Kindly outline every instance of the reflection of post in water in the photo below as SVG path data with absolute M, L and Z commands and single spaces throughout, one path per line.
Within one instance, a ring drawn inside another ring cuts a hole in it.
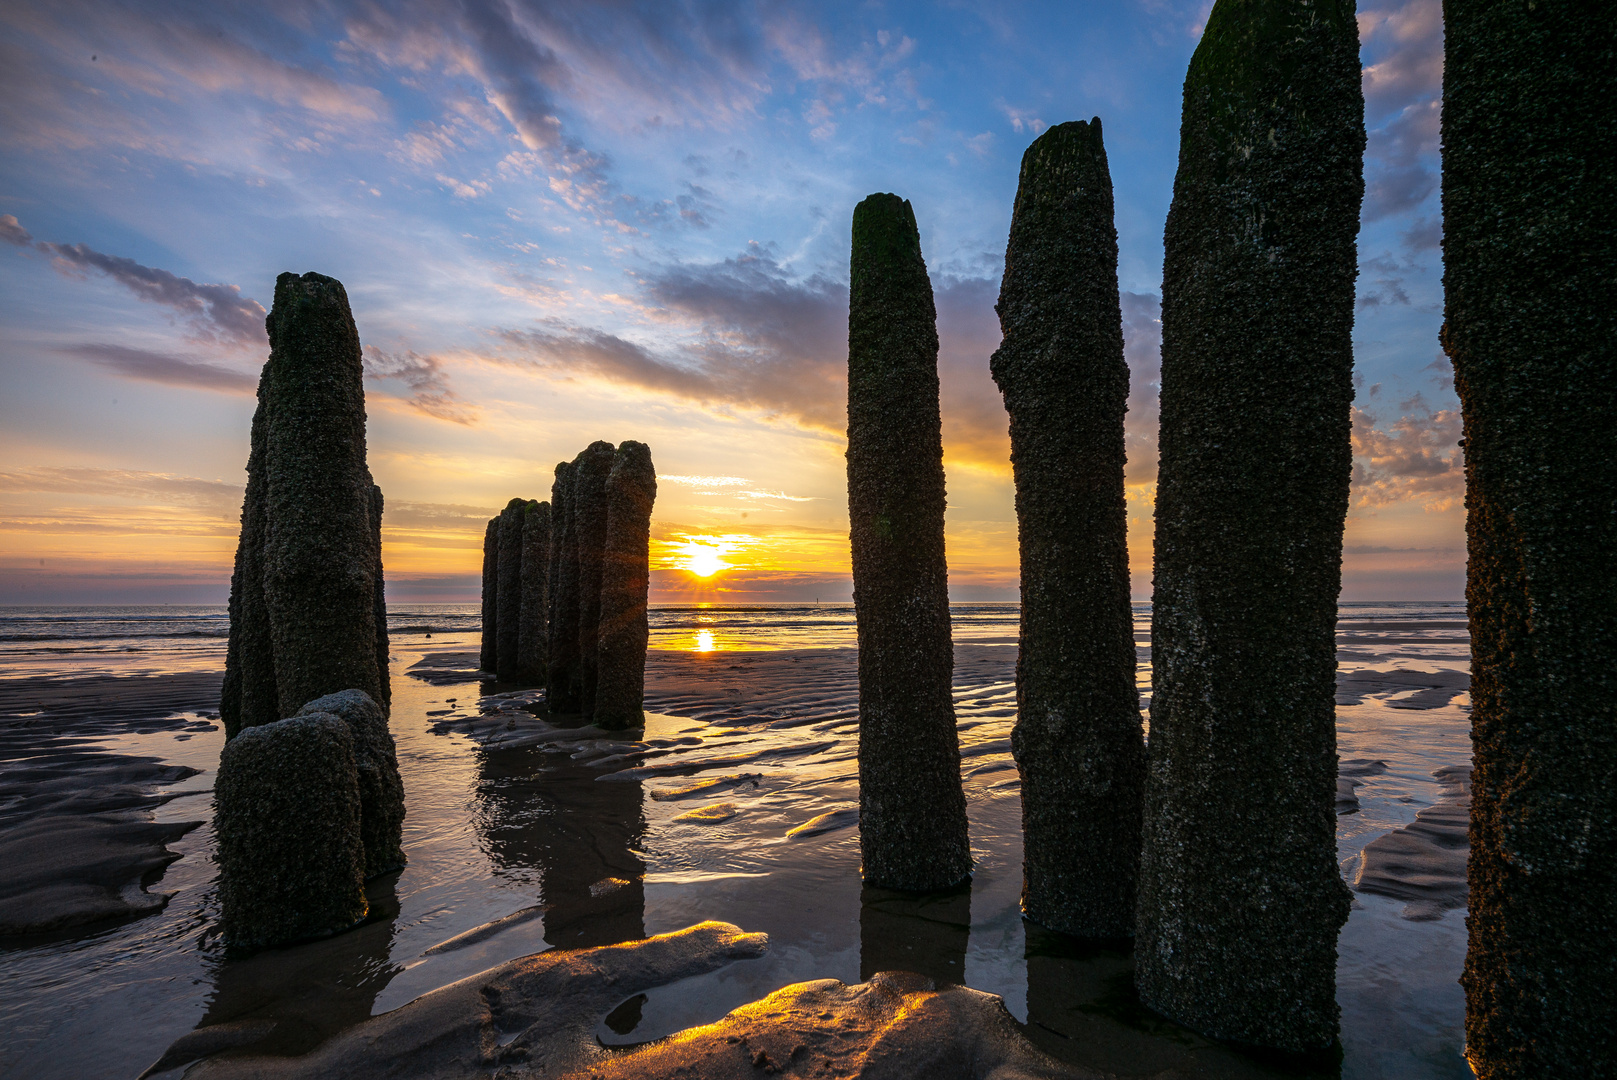
M 643 790 L 641 782 L 596 782 L 596 771 L 573 764 L 562 755 L 531 750 L 509 750 L 484 753 L 480 789 L 483 807 L 474 819 L 486 851 L 497 867 L 513 876 L 537 876 L 544 905 L 545 940 L 554 947 L 573 948 L 600 946 L 644 938 L 644 863 L 635 852 L 646 828 L 642 808 Z
M 1094 941 L 1057 933 L 1024 918 L 1025 954 L 1027 969 L 1027 1034 L 1036 1045 L 1059 1059 L 1103 1069 L 1123 1068 L 1132 1073 L 1149 1060 L 1156 1041 L 1132 1029 L 1153 1019 L 1139 1002 L 1133 986 L 1132 942 L 1128 940 Z M 1132 1056 L 1124 1063 L 1110 1060 L 1120 1051 Z M 1150 1072 L 1169 1067 L 1152 1061 Z
M 909 971 L 928 976 L 938 983 L 962 984 L 971 922 L 971 891 L 969 879 L 958 886 L 941 892 L 915 893 L 863 886 L 861 898 L 861 979 L 866 981 L 881 971 Z
M 1055 932 L 1024 918 L 1027 977 L 1027 1021 L 1022 1030 L 1037 1047 L 1064 1063 L 1108 1074 L 1214 1076 L 1230 1080 L 1265 1080 L 1282 1075 L 1300 1080 L 1340 1080 L 1340 1053 L 1293 1054 L 1227 1045 L 1202 1036 L 1149 1010 L 1141 1003 L 1134 982 L 1134 941 L 1128 938 L 1086 939 Z
M 204 1054 L 228 1046 L 250 1046 L 254 1053 L 292 1055 L 304 1053 L 329 1037 L 370 1017 L 376 998 L 401 968 L 391 961 L 390 951 L 399 905 L 395 890 L 399 874 L 395 871 L 371 880 L 365 887 L 371 917 L 360 926 L 340 934 L 289 947 L 264 950 L 245 957 L 221 959 L 213 972 L 214 990 L 196 1032 L 181 1039 L 170 1052 L 173 1066 L 195 1058 L 186 1053 L 186 1044 L 205 1045 Z M 214 1039 L 203 1034 L 204 1029 L 225 1025 Z

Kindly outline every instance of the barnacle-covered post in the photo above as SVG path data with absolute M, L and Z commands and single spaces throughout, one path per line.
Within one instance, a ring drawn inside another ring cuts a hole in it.
M 944 538 L 945 485 L 942 455 L 935 307 L 911 203 L 891 194 L 873 194 L 858 205 L 853 214 L 849 330 L 848 411 L 848 478 L 852 563 L 858 639 L 860 826 L 864 878 L 869 885 L 910 890 L 939 890 L 964 880 L 971 866 L 951 684 L 953 661 Z

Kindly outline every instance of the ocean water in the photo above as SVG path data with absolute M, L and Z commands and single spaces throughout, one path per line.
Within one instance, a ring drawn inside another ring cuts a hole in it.
M 106 751 L 147 754 L 202 769 L 157 816 L 204 823 L 171 847 L 183 855 L 151 889 L 174 894 L 165 912 L 92 932 L 0 947 L 0 1073 L 8 1077 L 134 1076 L 193 1027 L 243 1020 L 274 1021 L 269 1049 L 296 1053 L 336 1030 L 499 962 L 554 946 L 607 944 L 717 918 L 771 934 L 770 954 L 626 1004 L 598 1033 L 603 1043 L 637 1042 L 713 1018 L 786 983 L 829 976 L 853 983 L 882 968 L 905 967 L 998 994 L 1036 1042 L 1056 1056 L 1132 1076 L 1174 1068 L 1205 1076 L 1467 1077 L 1462 1056 L 1464 907 L 1414 910 L 1400 899 L 1360 892 L 1340 942 L 1341 1063 L 1259 1060 L 1159 1021 L 1130 1003 L 1127 952 L 1084 945 L 1027 925 L 1020 917 L 1020 791 L 1007 740 L 1013 720 L 1017 604 L 962 604 L 953 609 L 957 657 L 955 694 L 976 869 L 969 888 L 919 899 L 862 888 L 858 875 L 854 621 L 851 605 L 672 606 L 653 609 L 647 729 L 636 741 L 575 733 L 542 713 L 537 690 L 477 679 L 478 607 L 410 604 L 390 610 L 394 730 L 407 792 L 406 870 L 371 883 L 372 920 L 341 937 L 242 958 L 226 957 L 219 940 L 208 799 L 222 732 L 162 732 L 94 739 Z M 1355 780 L 1338 821 L 1338 854 L 1350 882 L 1364 847 L 1451 795 L 1436 773 L 1469 764 L 1466 631 L 1462 604 L 1354 604 L 1339 611 L 1338 742 Z M 223 608 L 0 608 L 0 678 L 77 679 L 95 676 L 218 671 L 228 626 Z M 1135 607 L 1142 708 L 1150 701 L 1149 606 Z M 498 932 L 460 936 L 499 918 Z

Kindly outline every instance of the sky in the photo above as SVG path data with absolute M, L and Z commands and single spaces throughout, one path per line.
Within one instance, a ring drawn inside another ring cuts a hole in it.
M 913 202 L 938 307 L 950 586 L 955 601 L 1016 598 L 1016 534 L 1006 417 L 987 365 L 1000 337 L 994 310 L 1022 152 L 1049 124 L 1100 116 L 1113 175 L 1130 396 L 1127 426 L 1130 571 L 1134 596 L 1149 599 L 1163 228 L 1176 167 L 1182 79 L 1211 5 L 1194 0 L 1033 3 L 745 3 L 488 0 L 265 4 L 11 0 L 0 16 L 0 604 L 223 602 L 235 549 L 255 383 L 268 349 L 262 322 L 278 273 L 316 271 L 344 281 L 364 347 L 370 467 L 387 500 L 382 533 L 390 602 L 476 601 L 484 521 L 514 496 L 547 499 L 554 465 L 595 440 L 648 442 L 660 477 L 653 523 L 653 602 L 845 601 L 851 596 L 845 479 L 846 309 L 851 210 L 868 193 L 892 190 Z M 1355 331 L 1354 475 L 1344 561 L 1345 601 L 1459 599 L 1464 593 L 1464 518 L 1458 408 L 1438 338 L 1442 308 L 1437 148 L 1442 56 L 1440 0 L 1388 0 L 1359 9 L 1368 144 Z

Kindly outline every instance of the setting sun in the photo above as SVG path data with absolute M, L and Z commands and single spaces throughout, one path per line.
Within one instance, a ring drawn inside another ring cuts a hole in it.
M 719 547 L 696 543 L 685 543 L 683 558 L 683 568 L 695 576 L 703 578 L 710 577 L 731 565 L 722 559 L 723 549 Z

